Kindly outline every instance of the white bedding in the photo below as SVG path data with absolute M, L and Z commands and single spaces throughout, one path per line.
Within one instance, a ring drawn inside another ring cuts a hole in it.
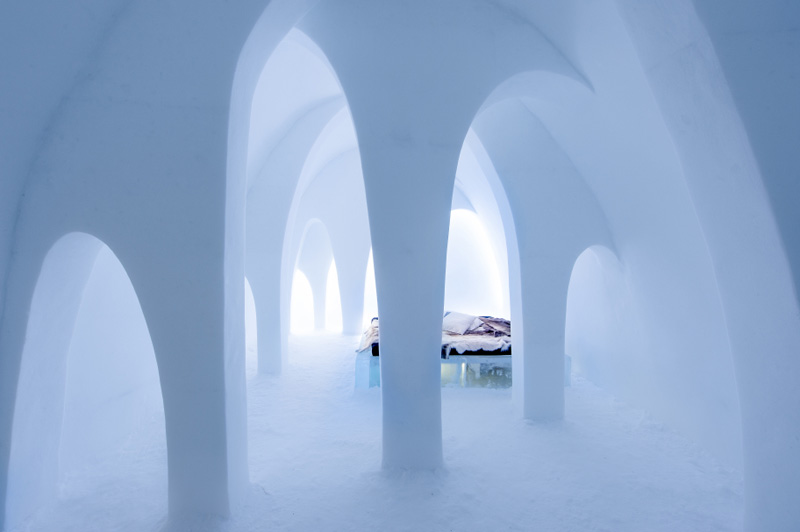
M 510 324 L 507 320 L 488 317 L 481 317 L 455 312 L 447 312 L 443 318 L 442 333 L 442 347 L 447 358 L 453 350 L 460 355 L 468 351 L 478 351 L 482 350 L 487 352 L 502 351 L 508 351 L 511 347 Z M 379 326 L 378 318 L 373 318 L 368 328 L 364 331 L 358 351 L 364 351 L 379 343 Z

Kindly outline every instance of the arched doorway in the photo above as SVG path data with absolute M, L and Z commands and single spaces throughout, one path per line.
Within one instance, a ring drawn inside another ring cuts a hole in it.
M 13 420 L 6 514 L 10 527 L 26 521 L 47 529 L 49 516 L 36 514 L 42 508 L 59 503 L 59 496 L 70 499 L 69 505 L 82 506 L 84 511 L 115 509 L 113 522 L 130 526 L 156 526 L 151 520 L 167 513 L 166 436 L 160 382 L 153 347 L 136 293 L 123 267 L 112 251 L 96 238 L 84 233 L 70 233 L 55 243 L 45 257 L 31 303 Z M 125 501 L 124 493 L 139 490 L 148 493 L 137 502 L 151 511 L 141 513 Z M 139 452 L 149 456 L 143 470 L 134 455 Z M 101 495 L 92 491 L 99 483 L 105 486 Z

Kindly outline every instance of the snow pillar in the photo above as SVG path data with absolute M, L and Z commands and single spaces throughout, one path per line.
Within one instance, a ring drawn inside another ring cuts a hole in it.
M 475 114 L 496 84 L 517 72 L 546 65 L 566 71 L 562 54 L 551 54 L 552 46 L 533 32 L 531 40 L 519 34 L 518 24 L 509 24 L 505 12 L 491 31 L 476 34 L 475 29 L 492 16 L 488 10 L 457 2 L 414 1 L 381 3 L 356 0 L 320 3 L 301 23 L 301 28 L 320 45 L 338 74 L 349 103 L 359 143 L 367 200 L 373 249 L 381 333 L 384 466 L 389 467 L 437 467 L 442 461 L 440 375 L 441 327 L 443 306 L 446 248 L 455 174 L 462 145 Z M 530 54 L 520 52 L 521 47 L 529 47 Z
M 523 411 L 526 418 L 536 421 L 554 421 L 564 418 L 564 368 L 566 301 L 571 265 L 548 256 L 533 242 L 520 240 L 521 293 L 523 320 L 525 327 L 523 339 Z
M 568 286 L 574 262 L 583 250 L 596 243 L 613 248 L 605 217 L 594 195 L 570 160 L 537 118 L 518 100 L 506 100 L 489 108 L 478 117 L 473 125 L 493 163 L 507 194 L 516 232 L 519 256 L 522 323 L 522 358 L 516 358 L 514 372 L 522 371 L 522 403 L 525 417 L 537 421 L 557 420 L 564 417 L 564 369 L 566 306 Z M 515 343 L 519 340 L 519 329 L 514 327 Z
M 183 519 L 206 515 L 229 515 L 231 501 L 247 481 L 246 458 L 246 407 L 243 352 L 230 360 L 225 358 L 224 303 L 221 263 L 193 261 L 193 250 L 184 247 L 154 246 L 152 254 L 139 252 L 136 266 L 129 269 L 149 328 L 158 363 L 164 403 L 168 447 L 170 520 L 180 523 Z M 174 253 L 163 252 L 174 248 Z
M 276 330 L 283 330 L 283 321 L 288 324 L 289 316 L 283 316 L 281 310 L 282 268 L 282 257 L 285 233 L 291 195 L 296 179 L 283 178 L 282 172 L 270 176 L 270 165 L 253 186 L 247 197 L 246 220 L 246 272 L 252 289 L 257 311 L 258 357 L 258 374 L 277 374 L 281 372 L 283 363 L 281 334 L 276 334 Z
M 366 268 L 368 260 L 369 246 L 366 245 L 366 254 L 347 253 L 341 250 L 336 255 L 337 271 L 339 282 L 342 311 L 342 333 L 348 335 L 356 335 L 362 333 L 363 310 Z M 334 240 L 334 246 L 336 251 L 336 244 Z
M 450 20 L 448 10 L 434 8 L 430 2 L 377 3 L 348 1 L 323 3 L 303 21 L 302 28 L 320 45 L 335 68 L 348 100 L 359 144 L 372 243 L 380 323 L 381 380 L 383 419 L 383 467 L 389 469 L 432 469 L 442 466 L 441 387 L 440 352 L 447 241 L 454 180 L 461 147 L 472 116 L 482 100 L 480 82 L 466 75 L 459 62 L 434 51 L 443 42 L 450 44 L 453 57 L 461 53 L 462 47 L 452 44 L 453 35 L 443 36 L 434 25 L 420 27 L 417 22 L 435 17 Z M 459 36 L 466 37 L 465 27 L 459 25 Z
M 276 257 L 270 257 L 258 262 L 260 267 L 247 269 L 252 273 L 248 278 L 252 290 L 256 308 L 256 325 L 258 341 L 258 374 L 280 374 L 282 365 L 280 337 L 275 332 L 280 324 L 280 256 Z M 270 277 L 270 272 L 274 277 Z
M 327 270 L 322 263 L 319 267 L 315 267 L 309 272 L 304 272 L 309 280 L 312 290 L 314 309 L 314 329 L 317 331 L 324 331 L 326 327 L 327 277 Z M 328 261 L 328 267 L 331 265 Z
M 277 374 L 281 372 L 282 363 L 280 337 L 274 331 L 281 324 L 280 302 L 281 280 L 281 255 L 285 223 L 273 219 L 268 215 L 273 213 L 269 204 L 263 205 L 260 200 L 263 195 L 266 200 L 266 187 L 256 185 L 248 197 L 246 213 L 246 247 L 245 260 L 247 276 L 251 286 L 256 308 L 256 323 L 258 342 L 258 374 Z
M 420 142 L 403 143 L 387 136 L 379 141 L 374 137 L 361 145 L 362 159 L 370 218 L 380 322 L 381 381 L 383 405 L 383 464 L 389 468 L 437 468 L 442 462 L 440 351 L 446 253 L 452 187 L 458 156 L 458 146 L 446 150 Z

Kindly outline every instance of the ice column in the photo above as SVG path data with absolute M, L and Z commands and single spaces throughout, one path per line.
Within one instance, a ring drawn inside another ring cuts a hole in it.
M 477 118 L 474 127 L 494 164 L 508 197 L 514 221 L 519 249 L 521 296 L 524 332 L 522 346 L 523 355 L 522 364 L 523 407 L 525 417 L 539 421 L 557 420 L 564 417 L 564 348 L 567 290 L 574 261 L 585 248 L 598 242 L 611 247 L 611 240 L 604 215 L 595 197 L 569 159 L 530 110 L 517 99 L 509 99 L 490 107 Z
M 385 467 L 408 467 L 437 468 L 442 462 L 440 375 L 441 320 L 443 305 L 446 246 L 453 178 L 447 179 L 442 176 L 454 176 L 459 147 L 448 151 L 417 142 L 405 143 L 380 135 L 361 145 L 364 174 L 369 207 L 381 332 L 381 374 L 383 406 L 383 461 Z

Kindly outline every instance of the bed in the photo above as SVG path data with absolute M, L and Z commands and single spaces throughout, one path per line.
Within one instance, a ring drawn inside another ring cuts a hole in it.
M 512 385 L 511 366 L 511 341 L 510 320 L 488 316 L 477 316 L 456 312 L 446 312 L 443 318 L 442 327 L 442 345 L 441 349 L 442 367 L 441 373 L 443 386 L 508 388 Z M 380 354 L 379 343 L 379 319 L 374 317 L 364 333 L 358 351 L 362 356 L 371 353 L 372 362 L 361 358 L 357 364 L 357 387 L 368 387 L 379 386 L 379 364 L 377 358 Z
M 451 355 L 474 356 L 498 356 L 511 355 L 511 341 L 510 320 L 488 316 L 476 316 L 455 312 L 448 312 L 443 316 L 441 359 L 448 359 Z M 364 331 L 358 352 L 370 350 L 373 356 L 379 356 L 379 318 L 373 318 L 368 328 Z

